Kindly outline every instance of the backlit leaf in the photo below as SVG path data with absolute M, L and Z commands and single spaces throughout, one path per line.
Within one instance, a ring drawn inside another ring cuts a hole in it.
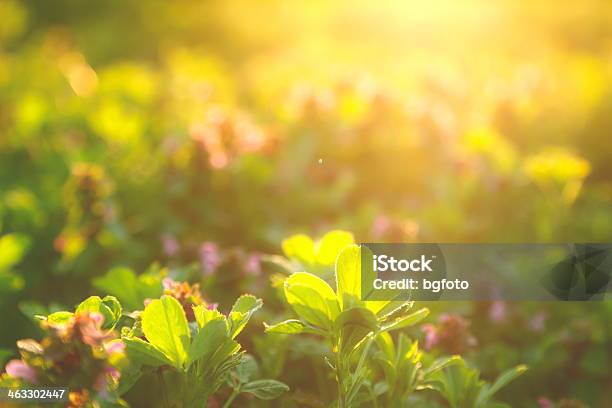
M 278 381 L 272 380 L 258 380 L 245 384 L 241 389 L 242 393 L 243 392 L 254 394 L 257 398 L 265 400 L 271 400 L 277 398 L 285 392 L 289 391 L 289 387 L 285 384 Z
M 334 265 L 339 254 L 345 247 L 354 243 L 354 237 L 352 233 L 346 231 L 337 230 L 326 233 L 316 244 L 316 262 L 325 265 Z
M 300 272 L 292 275 L 285 280 L 284 288 L 287 301 L 298 315 L 309 323 L 322 327 L 329 327 L 331 323 L 339 315 L 339 308 L 335 293 L 325 281 L 314 275 L 304 272 Z
M 158 350 L 162 351 L 177 369 L 182 369 L 187 359 L 187 352 L 190 342 L 190 334 L 185 314 L 181 305 L 175 298 L 168 296 L 162 296 L 161 299 L 155 299 L 148 304 L 142 314 L 142 329 L 148 341 L 155 346 Z
M 164 353 L 159 350 L 151 344 L 137 337 L 131 338 L 123 338 L 122 340 L 126 346 L 126 353 L 131 360 L 137 363 L 155 367 L 163 365 L 173 365 L 172 361 L 167 358 Z

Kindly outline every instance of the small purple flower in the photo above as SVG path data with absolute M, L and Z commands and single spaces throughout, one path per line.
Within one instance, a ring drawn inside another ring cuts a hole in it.
M 260 263 L 261 259 L 261 255 L 259 254 L 252 254 L 248 256 L 246 261 L 244 265 L 244 270 L 248 275 L 259 276 L 261 272 L 261 265 Z
M 112 341 L 110 342 L 105 344 L 105 349 L 108 354 L 121 353 L 125 352 L 125 344 L 121 341 Z
M 200 259 L 204 275 L 209 276 L 213 274 L 220 265 L 222 261 L 221 255 L 218 247 L 216 243 L 210 242 L 203 242 L 200 247 Z
M 107 375 L 114 381 L 118 381 L 121 376 L 121 374 L 119 370 L 115 367 L 111 366 L 109 366 L 104 369 L 104 370 Z
M 528 324 L 530 328 L 530 329 L 536 332 L 540 332 L 544 330 L 547 317 L 545 313 L 536 313 L 530 320 Z
M 421 329 L 425 333 L 424 346 L 426 350 L 430 350 L 438 344 L 439 340 L 437 329 L 434 325 L 430 324 L 424 324 Z
M 554 408 L 554 406 L 553 402 L 549 399 L 545 397 L 539 397 L 537 401 L 539 406 L 542 408 Z
M 5 368 L 8 375 L 15 378 L 20 378 L 25 380 L 31 383 L 37 383 L 37 378 L 35 370 L 21 360 L 13 359 L 7 363 Z
M 173 235 L 169 234 L 163 234 L 161 238 L 164 253 L 168 256 L 172 257 L 178 253 L 180 249 L 180 246 L 178 241 Z
M 494 301 L 491 305 L 489 311 L 489 316 L 492 321 L 496 323 L 501 323 L 505 321 L 507 317 L 507 311 L 506 304 L 502 301 Z

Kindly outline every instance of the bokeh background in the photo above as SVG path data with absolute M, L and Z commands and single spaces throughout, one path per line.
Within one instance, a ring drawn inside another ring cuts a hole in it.
M 99 293 L 95 281 L 110 269 L 121 265 L 140 273 L 156 263 L 170 275 L 200 282 L 206 298 L 225 307 L 245 290 L 263 296 L 272 317 L 280 303 L 271 290 L 275 275 L 263 262 L 269 254 L 281 254 L 281 240 L 298 231 L 317 237 L 336 227 L 354 232 L 357 241 L 458 242 L 612 242 L 612 7 L 608 1 L 401 1 L 134 1 L 0 1 L 0 355 L 4 361 L 16 353 L 15 340 L 38 335 L 31 316 L 72 306 L 90 294 Z M 496 303 L 434 304 L 429 322 L 437 331 L 430 345 L 462 353 L 489 377 L 517 363 L 527 363 L 531 370 L 500 395 L 513 406 L 607 406 L 612 400 L 612 305 L 608 303 Z M 324 363 L 313 357 L 303 362 L 317 345 L 292 342 L 283 361 L 268 370 L 300 393 L 325 397 Z M 244 341 L 249 352 L 265 360 L 261 325 Z M 443 339 L 465 339 L 446 344 Z

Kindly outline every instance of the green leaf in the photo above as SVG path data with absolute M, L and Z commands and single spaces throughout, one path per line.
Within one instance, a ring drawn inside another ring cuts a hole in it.
M 147 273 L 137 276 L 131 269 L 124 267 L 116 267 L 108 271 L 106 275 L 93 279 L 93 285 L 103 292 L 116 296 L 121 303 L 129 310 L 138 310 L 142 308 L 144 300 L 148 298 L 158 298 L 162 293 L 161 277 L 157 274 Z
M 285 392 L 289 391 L 289 387 L 285 384 L 281 382 L 273 380 L 258 380 L 245 384 L 241 389 L 242 392 L 250 393 L 256 396 L 257 398 L 265 400 L 271 400 L 277 398 Z
M 262 307 L 263 303 L 261 299 L 257 299 L 255 296 L 249 295 L 242 295 L 236 301 L 229 315 L 230 331 L 231 338 L 235 338 L 244 328 L 254 312 Z
M 335 269 L 335 273 L 338 299 L 341 309 L 347 309 L 352 306 L 360 304 L 361 290 L 361 249 L 356 245 L 350 245 L 342 250 L 337 259 Z
M 390 361 L 394 361 L 396 353 L 394 344 L 393 339 L 390 334 L 386 332 L 381 332 L 376 338 L 376 342 L 384 358 Z
M 264 324 L 265 330 L 266 333 L 277 334 L 296 334 L 305 333 L 320 334 L 324 334 L 322 331 L 303 322 L 299 320 L 294 319 L 290 319 L 273 325 Z
M 369 331 L 376 331 L 378 327 L 378 322 L 373 312 L 365 308 L 357 307 L 342 312 L 335 321 L 335 325 L 338 329 L 342 329 L 348 326 L 356 326 L 361 327 Z
M 21 261 L 30 244 L 29 238 L 21 234 L 12 233 L 0 237 L 0 272 L 8 271 L 18 263 Z
M 104 322 L 102 326 L 103 329 L 113 329 L 120 318 L 122 313 L 121 305 L 114 296 L 107 296 L 102 299 L 97 296 L 91 296 L 79 304 L 76 310 L 76 313 L 93 312 L 101 313 L 104 318 Z
M 323 265 L 334 265 L 339 254 L 343 249 L 349 245 L 354 244 L 354 237 L 352 233 L 345 231 L 335 230 L 327 233 L 317 242 L 315 247 L 316 257 L 316 262 Z
M 282 249 L 286 257 L 292 259 L 296 260 L 305 266 L 314 264 L 315 260 L 315 245 L 312 239 L 306 235 L 302 234 L 296 234 L 282 241 Z
M 490 387 L 486 387 L 482 389 L 478 396 L 477 405 L 486 404 L 493 396 L 496 393 L 502 388 L 521 375 L 527 370 L 527 366 L 523 365 L 520 365 L 505 371 L 502 373 Z
M 199 327 L 201 328 L 209 322 L 209 321 L 219 319 L 225 319 L 225 316 L 216 309 L 209 309 L 204 305 L 199 305 L 194 307 L 193 308 L 194 314 Z
M 382 331 L 391 331 L 400 329 L 417 324 L 425 318 L 429 313 L 429 309 L 423 308 L 415 312 L 410 314 L 398 317 L 390 321 L 383 324 L 381 328 Z
M 231 311 L 234 312 L 246 313 L 255 311 L 261 307 L 263 303 L 261 299 L 259 299 L 252 295 L 246 294 L 240 296 L 236 301 L 233 306 Z
M 329 285 L 322 279 L 314 275 L 303 272 L 299 272 L 292 275 L 285 280 L 284 286 L 284 290 L 287 301 L 298 315 L 309 323 L 322 327 L 330 327 L 332 321 L 339 315 L 339 308 L 335 293 Z
M 306 324 L 298 320 L 294 319 L 290 319 L 273 325 L 269 325 L 264 323 L 266 333 L 289 334 L 299 334 L 303 332 L 306 327 Z
M 168 359 L 164 353 L 151 344 L 139 338 L 135 337 L 130 338 L 124 337 L 122 340 L 126 346 L 126 352 L 128 356 L 133 362 L 154 367 L 157 367 L 163 365 L 173 365 L 173 362 Z
M 20 276 L 15 273 L 7 272 L 0 272 L 0 293 L 20 291 L 25 285 L 25 280 Z
M 195 361 L 199 359 L 207 359 L 215 352 L 227 336 L 227 326 L 224 318 L 220 317 L 208 322 L 201 328 L 199 330 L 194 337 L 189 348 L 187 367 L 188 367 Z
M 39 302 L 33 301 L 23 301 L 18 304 L 19 311 L 33 322 L 38 323 L 39 319 L 36 318 L 36 316 L 46 316 L 52 313 L 47 308 Z
M 240 344 L 235 341 L 231 338 L 225 337 L 217 348 L 213 355 L 207 360 L 210 367 L 216 367 L 222 365 L 226 363 L 233 360 L 232 356 L 238 353 L 240 349 Z M 236 365 L 239 365 L 239 360 L 240 359 L 236 360 Z
M 103 314 L 110 313 L 110 318 L 108 319 L 108 323 L 110 326 L 110 328 L 114 328 L 118 322 L 122 315 L 122 307 L 119 301 L 113 296 L 105 296 L 102 300 L 103 311 L 104 310 Z M 107 324 L 107 320 L 105 318 L 105 325 Z
M 249 380 L 257 375 L 258 367 L 257 362 L 253 356 L 246 354 L 243 355 L 239 365 L 236 368 L 236 376 L 240 383 L 247 383 Z
M 367 282 L 376 278 L 371 276 L 374 272 L 370 270 L 362 271 L 361 264 L 362 251 L 369 251 L 368 248 L 355 245 L 348 245 L 341 251 L 336 260 L 335 271 L 336 284 L 338 299 L 341 309 L 348 309 L 355 306 L 359 306 L 363 305 L 374 313 L 378 314 L 382 313 L 397 302 L 392 302 L 390 294 L 390 300 L 370 301 L 363 301 L 363 295 L 361 292 L 362 282 Z
M 185 314 L 183 309 L 179 302 L 174 298 L 169 296 L 162 296 L 161 299 L 155 299 L 148 304 L 142 314 L 142 329 L 148 341 L 155 346 L 158 350 L 162 351 L 177 369 L 182 369 L 187 359 L 187 353 L 190 343 L 190 334 Z
M 374 395 L 379 396 L 383 395 L 389 391 L 389 386 L 386 382 L 382 381 L 376 383 L 373 388 L 372 390 L 374 394 Z
M 57 324 L 61 324 L 65 323 L 73 317 L 75 315 L 71 312 L 63 311 L 58 311 L 47 316 L 46 320 L 51 323 Z
M 461 356 L 452 356 L 448 357 L 442 357 L 435 360 L 430 366 L 423 370 L 423 373 L 426 378 L 429 375 L 444 369 L 445 368 L 455 364 L 461 364 L 462 360 Z
M 119 396 L 123 395 L 131 389 L 138 381 L 141 377 L 143 373 L 142 369 L 141 364 L 135 363 L 137 364 L 129 364 L 128 366 L 121 369 L 121 375 L 119 383 L 117 387 L 116 392 Z
M 100 312 L 100 306 L 102 302 L 101 298 L 98 296 L 91 296 L 83 301 L 78 305 L 76 309 L 76 313 L 93 312 Z

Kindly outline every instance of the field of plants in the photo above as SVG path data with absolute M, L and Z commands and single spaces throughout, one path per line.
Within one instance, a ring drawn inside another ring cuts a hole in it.
M 278 0 L 76 1 L 0 0 L 0 387 L 68 387 L 63 407 L 239 407 L 604 408 L 612 405 L 612 302 L 367 302 L 360 300 L 360 242 L 612 242 L 612 5 L 604 0 L 574 2 L 486 0 L 283 2 Z M 37 406 L 13 401 L 0 406 Z

